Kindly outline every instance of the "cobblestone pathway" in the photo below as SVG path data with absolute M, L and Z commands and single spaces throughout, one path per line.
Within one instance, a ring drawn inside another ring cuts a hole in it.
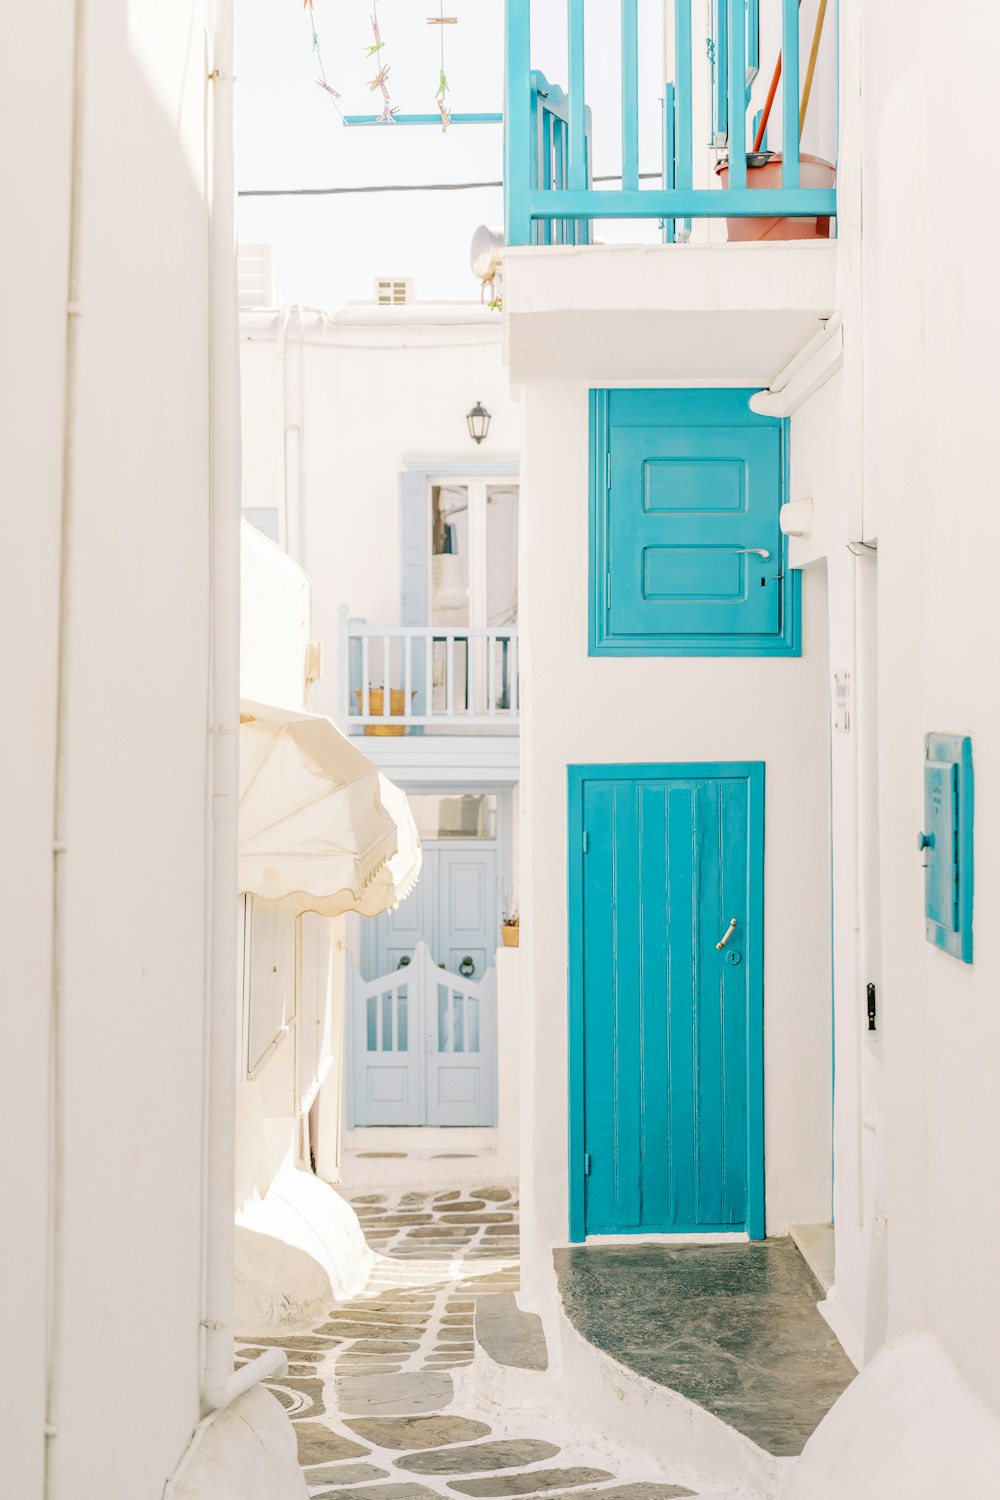
M 289 1375 L 268 1385 L 287 1408 L 297 1430 L 299 1457 L 310 1494 L 341 1500 L 488 1500 L 542 1495 L 551 1500 L 661 1500 L 692 1493 L 676 1485 L 619 1476 L 596 1464 L 578 1434 L 556 1442 L 546 1423 L 544 1435 L 533 1435 L 528 1413 L 495 1414 L 492 1422 L 456 1409 L 455 1375 L 474 1360 L 477 1299 L 515 1291 L 518 1285 L 517 1203 L 506 1187 L 487 1187 L 474 1191 L 372 1193 L 350 1198 L 378 1261 L 363 1294 L 333 1306 L 328 1317 L 307 1334 L 240 1340 L 239 1355 L 247 1359 L 276 1344 L 288 1351 Z

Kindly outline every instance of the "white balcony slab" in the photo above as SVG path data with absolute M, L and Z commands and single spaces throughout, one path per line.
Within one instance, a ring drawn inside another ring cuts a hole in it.
M 481 788 L 509 786 L 518 783 L 520 772 L 520 744 L 518 735 L 492 733 L 453 735 L 430 732 L 422 735 L 377 736 L 351 736 L 368 757 L 386 774 L 410 787 L 420 782 L 436 783 L 444 780 L 459 784 L 467 782 Z
M 581 382 L 599 386 L 683 383 L 768 386 L 837 311 L 837 245 L 836 241 L 761 243 L 511 248 L 504 253 L 504 309 L 508 361 L 512 382 Z

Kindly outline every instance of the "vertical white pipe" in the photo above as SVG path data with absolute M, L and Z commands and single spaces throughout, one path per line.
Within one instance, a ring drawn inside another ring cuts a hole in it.
M 87 0 L 76 0 L 73 15 L 73 88 L 65 350 L 64 363 L 60 557 L 53 818 L 52 948 L 49 1035 L 48 1145 L 49 1149 L 45 1401 L 43 1491 L 46 1500 L 53 1500 L 57 1489 L 57 1444 L 60 1418 L 64 1255 L 63 1197 L 65 1172 L 64 1061 L 64 982 L 68 840 L 67 812 L 70 669 L 69 643 L 72 609 L 74 474 L 78 372 L 78 321 L 82 310 L 80 252 L 83 197 L 83 145 L 86 72 Z
M 235 1151 L 235 1077 L 238 911 L 239 667 L 241 466 L 233 112 L 234 0 L 216 0 L 210 81 L 211 153 L 210 224 L 210 678 L 208 1036 L 204 1204 L 205 1244 L 203 1403 L 207 1409 L 220 1408 L 262 1378 L 287 1368 L 283 1352 L 273 1350 L 233 1372 L 233 1335 Z
M 303 471 L 303 407 L 304 349 L 303 308 L 297 304 L 292 315 L 297 336 L 297 349 L 294 357 L 289 355 L 286 346 L 283 364 L 284 428 L 285 531 L 286 547 L 289 553 L 300 566 L 305 566 Z
M 210 97 L 211 137 L 210 240 L 211 252 L 210 321 L 210 728 L 209 1021 L 205 1206 L 206 1242 L 204 1400 L 207 1407 L 222 1406 L 233 1369 L 232 1327 L 234 1240 L 235 1079 L 238 808 L 238 753 L 240 436 L 235 259 L 233 120 L 233 0 L 218 0 L 215 6 Z

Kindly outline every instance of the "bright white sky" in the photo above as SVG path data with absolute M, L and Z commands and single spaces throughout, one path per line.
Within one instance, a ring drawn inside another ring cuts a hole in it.
M 316 83 L 320 71 L 312 47 L 309 13 L 299 0 L 238 0 L 238 177 L 240 189 L 501 180 L 502 126 L 410 127 L 344 128 L 332 101 Z M 414 276 L 420 300 L 477 298 L 480 288 L 469 267 L 469 245 L 478 224 L 502 225 L 502 191 L 498 188 L 473 191 L 240 199 L 240 239 L 273 246 L 281 300 L 333 309 L 352 299 L 370 300 L 376 275 Z M 434 112 L 443 32 L 450 107 L 456 112 L 502 109 L 504 0 L 445 0 L 445 14 L 460 17 L 456 26 L 427 26 L 426 17 L 438 13 L 439 0 L 377 0 L 392 102 L 404 113 Z M 382 96 L 367 89 L 378 67 L 362 50 L 371 43 L 371 0 L 314 0 L 314 13 L 327 79 L 341 94 L 340 107 L 348 114 L 378 113 Z M 587 96 L 595 114 L 595 172 L 620 170 L 618 0 L 598 0 L 589 10 Z M 660 167 L 658 133 L 661 84 L 660 0 L 641 0 L 641 168 L 647 172 Z M 533 63 L 565 86 L 565 6 L 561 0 L 536 0 Z M 636 230 L 604 224 L 601 237 L 636 239 Z M 641 238 L 656 237 L 655 225 L 644 225 Z

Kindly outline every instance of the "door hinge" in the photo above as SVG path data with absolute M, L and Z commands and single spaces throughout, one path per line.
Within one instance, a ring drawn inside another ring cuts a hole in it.
M 584 1155 L 584 1175 L 589 1176 L 591 1172 L 591 1157 L 589 1153 L 585 1152 Z
M 582 847 L 585 854 L 589 851 L 589 833 L 584 829 L 582 836 Z

